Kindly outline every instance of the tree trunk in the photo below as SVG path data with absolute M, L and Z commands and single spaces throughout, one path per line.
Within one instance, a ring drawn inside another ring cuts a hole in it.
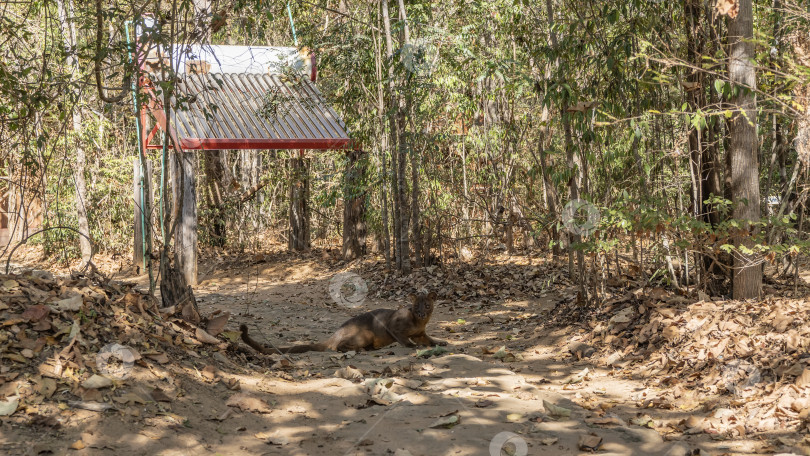
M 147 257 L 148 249 L 144 248 L 148 240 L 144 238 L 150 231 L 148 227 L 151 221 L 151 216 L 149 212 L 146 212 L 147 202 L 152 201 L 152 186 L 151 181 L 152 169 L 152 161 L 147 161 L 145 167 L 147 171 L 145 175 L 142 172 L 142 166 L 139 159 L 136 158 L 133 162 L 133 191 L 134 211 L 134 234 L 133 265 L 146 267 L 144 261 Z
M 419 202 L 419 171 L 421 163 L 421 154 L 416 152 L 415 148 L 411 148 L 412 185 L 411 190 L 411 220 L 414 257 L 418 267 L 422 265 L 422 238 Z
M 756 99 L 754 91 L 756 87 L 756 76 L 754 64 L 753 21 L 752 0 L 739 0 L 739 12 L 737 16 L 728 20 L 729 64 L 729 77 L 737 90 L 731 101 L 733 112 L 729 125 L 731 165 L 731 194 L 734 205 L 732 217 L 746 224 L 734 238 L 737 248 L 751 248 L 754 244 L 753 237 L 755 228 L 747 224 L 760 221 L 759 167 L 758 152 Z M 757 254 L 746 255 L 739 252 L 735 253 L 732 287 L 733 299 L 745 299 L 759 297 L 762 283 L 762 270 L 756 262 Z
M 710 224 L 714 227 L 720 223 L 720 215 L 711 204 L 705 202 L 712 195 L 721 196 L 723 192 L 720 179 L 721 166 L 719 162 L 716 135 L 718 120 L 715 126 L 695 125 L 690 126 L 688 139 L 690 162 L 690 173 L 694 176 L 692 192 L 694 213 L 695 218 Z M 707 79 L 705 73 L 701 68 L 705 55 L 713 55 L 715 50 L 709 36 L 712 25 L 713 8 L 703 8 L 703 2 L 699 0 L 685 0 L 684 5 L 685 31 L 687 42 L 687 60 L 693 67 L 687 75 L 686 81 L 689 88 L 686 92 L 686 100 L 691 112 L 707 111 L 709 106 L 715 106 L 718 100 L 714 100 L 716 91 L 713 86 L 707 88 Z M 710 256 L 702 256 L 702 264 L 707 273 L 707 284 L 709 289 L 718 293 L 723 279 L 713 270 L 714 259 Z M 707 89 L 710 98 L 707 100 Z M 706 46 L 711 46 L 707 51 Z
M 290 221 L 290 229 L 288 241 L 288 247 L 290 250 L 303 251 L 310 249 L 310 216 L 308 204 L 309 185 L 308 172 L 308 160 L 302 157 L 289 159 L 290 169 L 290 207 L 289 211 Z
M 556 198 L 557 193 L 548 175 L 545 170 L 545 150 L 541 145 L 540 157 L 543 170 L 544 185 L 547 190 L 547 197 L 550 198 L 547 205 L 552 214 L 557 221 L 556 212 L 557 203 Z M 553 48 L 557 48 L 558 44 L 557 36 L 553 29 L 554 23 L 554 12 L 552 0 L 546 0 L 546 11 L 549 23 L 549 43 Z M 573 256 L 571 250 L 571 238 L 567 239 L 568 249 L 569 275 L 573 277 Z M 561 242 L 562 240 L 555 225 L 552 229 L 552 236 Z M 554 255 L 561 255 L 561 246 L 555 244 Z M 548 110 L 544 109 L 543 116 L 543 120 L 548 120 L 549 116 Z M 559 68 L 559 59 L 556 59 L 554 63 L 555 70 Z M 566 138 L 566 147 L 570 139 L 570 134 Z M 562 115 L 566 116 L 565 109 L 562 109 Z M 550 76 L 549 72 L 546 73 L 547 80 Z M 567 117 L 563 118 L 567 126 Z M 568 128 L 565 133 L 568 134 Z
M 557 227 L 557 221 L 559 217 L 557 209 L 558 203 L 558 193 L 547 170 L 547 156 L 543 142 L 545 141 L 545 134 L 538 140 L 539 156 L 539 160 L 544 188 L 545 202 L 550 219 L 554 221 L 551 224 L 551 236 L 553 243 L 552 251 L 554 257 L 560 257 L 562 253 L 560 233 Z
M 204 155 L 205 179 L 207 195 L 206 201 L 211 213 L 211 223 L 212 223 L 210 236 L 212 245 L 220 247 L 224 247 L 226 242 L 226 229 L 225 198 L 228 191 L 229 184 L 228 179 L 229 172 L 225 159 L 226 154 L 221 150 L 205 150 Z
M 387 270 L 391 270 L 391 259 L 388 202 L 387 179 L 388 172 L 387 169 L 387 155 L 389 150 L 390 136 L 391 132 L 385 133 L 385 123 L 383 119 L 389 116 L 385 116 L 385 101 L 382 69 L 383 65 L 382 56 L 382 44 L 380 41 L 380 35 L 375 35 L 375 65 L 377 78 L 378 100 L 378 116 L 380 119 L 380 126 L 382 143 L 379 149 L 381 164 L 381 182 L 380 197 L 382 205 L 381 210 L 382 225 L 383 247 L 385 261 Z
M 567 112 L 567 106 L 564 105 L 561 114 L 563 121 L 565 141 L 566 160 L 570 175 L 568 184 L 569 188 L 569 199 L 571 203 L 579 200 L 579 186 L 578 177 L 581 172 L 581 168 L 577 164 L 576 155 L 572 141 L 572 136 L 569 116 L 572 115 Z M 585 295 L 584 274 L 585 265 L 584 262 L 584 254 L 582 250 L 574 250 L 574 245 L 581 242 L 581 236 L 577 231 L 569 233 L 568 251 L 569 257 L 569 275 L 572 281 L 578 281 L 580 285 L 580 289 Z M 577 260 L 576 271 L 574 269 L 574 263 L 573 258 L 576 253 Z
M 403 106 L 403 101 L 401 98 L 398 103 L 397 118 L 398 118 L 397 125 L 399 129 L 398 152 L 398 170 L 397 174 L 399 199 L 400 203 L 400 239 L 401 271 L 403 275 L 407 275 L 411 273 L 410 253 L 409 234 L 410 216 L 406 202 L 406 185 L 405 178 L 408 148 L 413 146 L 410 142 L 406 143 L 405 138 L 406 138 L 405 131 L 406 126 L 405 117 L 407 113 L 407 109 Z M 403 23 L 402 32 L 402 48 L 408 46 L 410 41 L 408 22 L 403 0 L 399 0 L 399 8 L 400 18 Z M 406 90 L 406 104 L 410 105 L 410 95 Z M 407 75 L 406 80 L 411 78 Z
M 175 267 L 181 271 L 187 285 L 197 286 L 197 208 L 195 162 L 196 156 L 193 152 L 176 152 L 171 155 L 171 166 L 174 214 L 172 218 L 174 222 L 174 239 Z
M 86 208 L 87 201 L 85 172 L 86 160 L 85 153 L 81 143 L 80 134 L 82 128 L 81 109 L 81 89 L 76 85 L 73 90 L 74 101 L 72 105 L 72 127 L 74 135 L 76 158 L 76 167 L 74 171 L 75 185 L 75 199 L 79 232 L 84 235 L 78 235 L 83 265 L 90 261 L 92 254 L 92 248 L 89 238 L 90 234 Z M 76 55 L 76 29 L 70 18 L 74 17 L 73 6 L 70 0 L 57 0 L 60 27 L 67 55 L 67 65 L 72 68 L 74 74 L 77 78 L 80 74 L 78 59 Z
M 76 137 L 76 168 L 75 172 L 76 192 L 76 206 L 79 232 L 89 237 L 79 235 L 79 242 L 83 265 L 88 263 L 92 256 L 92 247 L 89 239 L 90 233 L 86 206 L 87 200 L 87 195 L 85 174 L 86 158 L 84 150 L 80 143 L 79 134 L 81 130 L 81 115 L 75 107 L 72 118 L 73 124 L 73 130 Z M 144 205 L 148 209 L 148 203 Z M 148 237 L 148 233 L 144 233 Z
M 391 31 L 388 0 L 381 0 L 381 7 L 386 43 L 386 58 L 388 65 L 389 97 L 389 106 L 391 111 L 397 111 L 395 115 L 388 114 L 391 142 L 390 142 L 392 161 L 392 188 L 394 224 L 394 238 L 395 262 L 397 269 L 403 270 L 403 258 L 408 258 L 407 249 L 403 255 L 402 233 L 404 232 L 407 241 L 407 229 L 402 229 L 403 202 L 401 197 L 402 193 L 400 185 L 404 183 L 404 177 L 400 177 L 400 154 L 393 154 L 394 150 L 403 151 L 401 144 L 400 126 L 401 122 L 399 118 L 400 106 L 395 87 L 393 65 L 393 43 Z
M 363 151 L 352 150 L 347 152 L 348 159 L 344 176 L 344 203 L 342 256 L 344 260 L 351 260 L 359 258 L 365 254 L 366 239 L 365 208 L 366 192 L 362 189 L 364 165 L 360 162 Z

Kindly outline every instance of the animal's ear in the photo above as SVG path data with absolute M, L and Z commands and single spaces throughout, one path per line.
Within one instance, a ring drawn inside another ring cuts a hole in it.
M 414 305 L 417 301 L 418 297 L 416 294 L 411 294 L 410 293 L 409 298 Z
M 437 295 L 435 292 L 431 292 L 427 295 L 427 299 L 431 301 L 435 301 L 437 297 Z

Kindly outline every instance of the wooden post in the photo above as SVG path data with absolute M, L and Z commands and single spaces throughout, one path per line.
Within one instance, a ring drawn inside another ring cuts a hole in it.
M 147 174 L 143 182 L 145 189 L 143 196 L 146 201 L 141 201 L 141 168 L 139 159 L 136 157 L 133 163 L 133 178 L 134 226 L 133 265 L 144 266 L 144 236 L 146 236 L 146 243 L 151 242 L 151 213 L 150 209 L 153 194 L 151 182 L 152 168 L 152 163 L 150 159 L 146 161 Z M 146 210 L 145 219 L 142 222 L 142 215 Z
M 174 203 L 177 208 L 174 212 L 179 218 L 176 224 L 174 236 L 174 249 L 176 265 L 185 278 L 187 284 L 193 286 L 197 285 L 197 212 L 196 189 L 195 156 L 194 152 L 178 152 L 173 155 L 171 170 L 172 174 L 172 186 Z
M 301 150 L 298 158 L 293 158 L 289 160 L 290 166 L 290 207 L 289 211 L 290 221 L 290 229 L 288 241 L 288 250 L 304 251 L 310 249 L 310 213 L 308 205 L 309 185 L 308 169 L 309 169 L 308 159 L 304 158 L 304 151 Z
M 343 231 L 342 256 L 344 260 L 352 260 L 363 256 L 366 252 L 365 198 L 365 191 L 362 187 L 363 181 L 364 166 L 360 161 L 363 152 L 358 150 L 347 151 L 347 162 L 344 177 L 344 192 Z

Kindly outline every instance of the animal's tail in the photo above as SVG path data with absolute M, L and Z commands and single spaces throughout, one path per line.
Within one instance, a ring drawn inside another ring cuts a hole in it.
M 243 324 L 240 327 L 241 337 L 244 342 L 258 352 L 265 354 L 274 354 L 279 353 L 283 354 L 288 353 L 303 353 L 311 351 L 325 351 L 328 349 L 326 345 L 322 343 L 298 345 L 289 347 L 269 348 L 260 343 L 249 336 L 247 326 Z
M 316 351 L 320 352 L 329 350 L 325 343 L 316 343 L 314 344 L 305 344 L 287 347 L 281 347 L 279 350 L 283 353 L 303 353 L 311 351 Z

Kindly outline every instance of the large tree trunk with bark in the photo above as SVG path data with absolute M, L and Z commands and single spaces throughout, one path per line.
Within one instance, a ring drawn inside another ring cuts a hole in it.
M 196 156 L 193 152 L 177 152 L 172 154 L 170 170 L 172 182 L 174 214 L 172 218 L 174 229 L 174 240 L 175 265 L 184 275 L 186 285 L 197 286 L 197 208 L 195 164 Z
M 756 99 L 754 90 L 756 89 L 756 74 L 753 60 L 755 56 L 753 38 L 753 13 L 751 0 L 739 0 L 739 12 L 737 16 L 728 20 L 729 66 L 729 77 L 735 89 L 736 94 L 731 101 L 733 112 L 729 125 L 730 140 L 731 190 L 733 205 L 733 217 L 745 223 L 735 238 L 735 245 L 741 249 L 750 249 L 753 245 L 753 236 L 755 228 L 749 224 L 760 221 L 759 164 L 758 151 Z M 734 299 L 745 299 L 759 297 L 762 283 L 762 269 L 756 262 L 758 255 L 736 252 L 734 260 L 733 285 L 732 290 Z

